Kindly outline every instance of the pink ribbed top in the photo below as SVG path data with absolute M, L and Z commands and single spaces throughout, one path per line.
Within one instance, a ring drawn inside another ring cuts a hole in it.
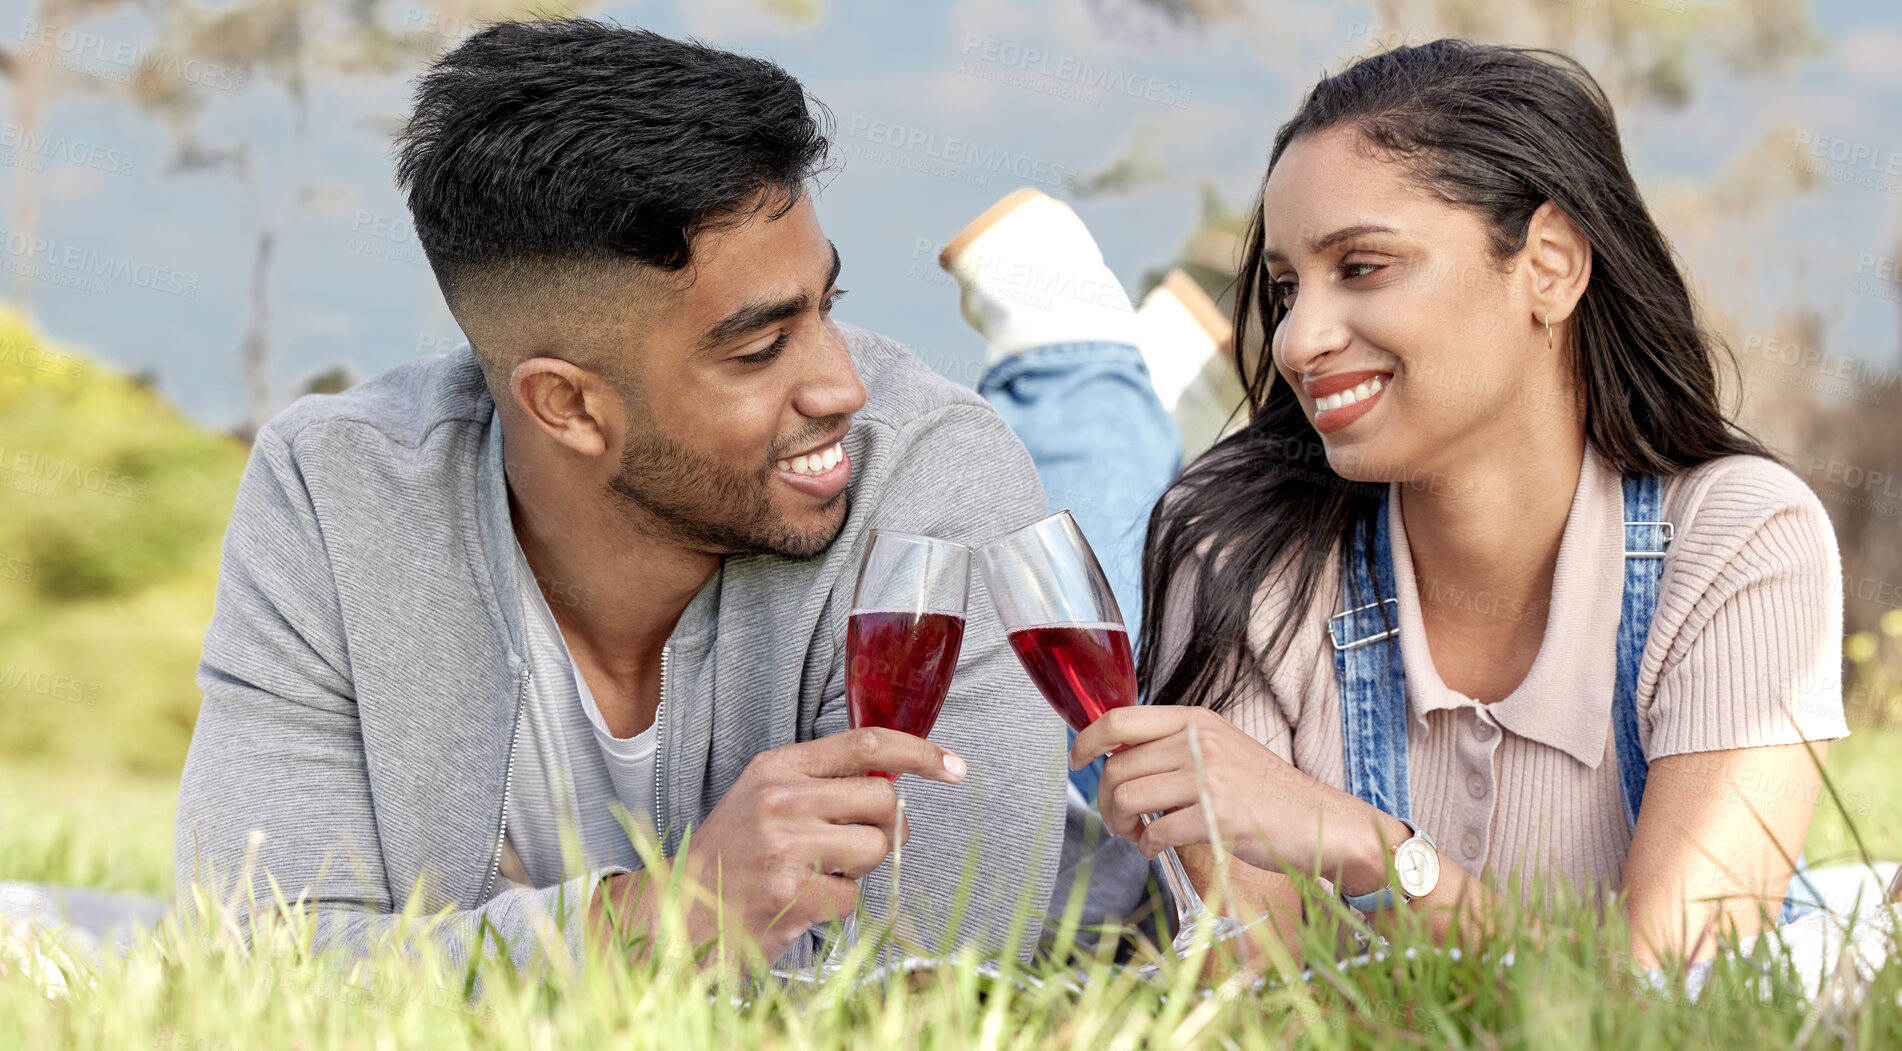
M 1588 447 L 1557 557 L 1552 603 L 1541 647 L 1526 678 L 1507 698 L 1485 705 L 1445 687 L 1430 658 L 1398 491 L 1388 501 L 1409 712 L 1409 767 L 1413 821 L 1438 841 L 1442 856 L 1502 889 L 1517 870 L 1600 892 L 1618 887 L 1630 842 L 1611 728 L 1623 576 L 1622 498 L 1619 477 Z M 1734 455 L 1705 464 L 1667 482 L 1664 515 L 1675 527 L 1637 688 L 1641 738 L 1651 761 L 1668 755 L 1846 737 L 1840 678 L 1842 596 L 1839 557 L 1830 523 L 1818 499 L 1793 472 L 1761 458 Z M 1340 692 L 1324 622 L 1340 603 L 1338 573 L 1281 661 L 1269 669 L 1269 691 L 1251 690 L 1228 717 L 1285 759 L 1322 781 L 1344 788 Z M 1250 628 L 1257 650 L 1285 604 L 1263 595 Z

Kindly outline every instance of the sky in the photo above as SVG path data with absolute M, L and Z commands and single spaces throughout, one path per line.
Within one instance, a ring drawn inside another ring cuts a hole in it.
M 1318 75 L 1371 48 L 1418 34 L 1375 24 L 1371 4 L 1258 0 L 1249 19 L 1196 30 L 1130 14 L 1127 0 L 907 0 L 685 0 L 598 5 L 591 13 L 777 60 L 833 113 L 837 166 L 815 197 L 821 221 L 843 257 L 841 318 L 904 341 L 941 373 L 974 384 L 983 341 L 959 318 L 955 288 L 935 265 L 939 246 L 995 199 L 1025 184 L 1071 200 L 1094 232 L 1110 265 L 1130 289 L 1178 255 L 1208 187 L 1233 204 L 1255 192 L 1274 130 Z M 184 89 L 204 94 L 200 132 L 213 145 L 250 140 L 254 190 L 227 174 L 171 170 L 177 140 L 164 124 L 109 91 L 152 37 L 150 23 L 134 12 L 90 20 L 48 50 L 68 75 L 34 144 L 22 140 L 9 84 L 0 133 L 1 298 L 18 300 L 24 287 L 43 333 L 131 372 L 144 373 L 193 419 L 222 429 L 241 421 L 249 401 L 238 360 L 256 225 L 263 216 L 280 225 L 270 284 L 273 407 L 282 407 L 314 375 L 341 365 L 360 378 L 457 345 L 460 337 L 436 289 L 392 180 L 390 132 L 407 110 L 408 74 L 321 79 L 313 88 L 308 135 L 295 135 L 294 110 L 281 86 L 202 59 L 166 70 Z M 1648 197 L 1687 215 L 1707 184 L 1739 164 L 1807 166 L 1814 184 L 1729 231 L 1723 200 L 1709 204 L 1717 227 L 1690 261 L 1697 286 L 1736 314 L 1745 339 L 1775 339 L 1777 314 L 1791 302 L 1808 303 L 1827 324 L 1829 353 L 1895 367 L 1902 155 L 1902 5 L 1868 0 L 1813 5 L 1819 45 L 1790 71 L 1767 77 L 1702 68 L 1688 108 L 1622 114 L 1632 167 Z M 1075 183 L 1134 151 L 1156 168 L 1152 179 L 1126 192 L 1078 197 Z M 32 0 L 0 0 L 0 43 L 15 51 L 36 38 Z M 34 245 L 16 230 L 17 179 L 37 164 L 42 198 Z M 447 17 L 434 4 L 386 4 L 385 20 L 400 30 L 431 30 Z M 1575 0 L 1582 7 L 1676 4 L 1694 18 L 1704 0 Z M 1092 88 L 1083 68 L 1108 74 Z

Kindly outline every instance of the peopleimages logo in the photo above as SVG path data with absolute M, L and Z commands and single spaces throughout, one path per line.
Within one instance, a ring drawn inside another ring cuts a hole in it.
M 1063 187 L 1075 186 L 1081 173 L 1076 169 L 996 147 L 982 147 L 971 141 L 953 136 L 940 137 L 934 132 L 858 115 L 848 125 L 848 137 L 979 172 L 1004 172 L 1017 179 Z M 856 154 L 887 163 L 899 163 L 891 158 L 868 155 L 862 148 Z M 953 177 L 960 174 L 954 170 L 938 171 L 930 173 Z
M 143 502 L 147 499 L 149 483 L 142 479 L 109 469 L 75 463 L 30 449 L 11 449 L 0 443 L 0 469 L 28 482 L 47 483 L 58 486 L 74 486 L 87 491 Z
M 28 237 L 22 233 L 0 230 L 0 249 L 26 264 L 38 262 L 57 269 L 76 279 L 103 278 L 158 292 L 195 299 L 199 284 L 199 277 L 162 267 L 59 242 L 40 236 Z M 103 294 L 104 289 L 93 282 L 92 291 Z
M 349 250 L 376 257 L 389 259 L 424 267 L 429 267 L 427 255 L 421 246 L 414 227 L 406 218 L 357 209 L 351 227 L 352 235 L 344 246 Z
M 242 93 L 248 85 L 249 70 L 191 56 L 155 52 L 151 48 L 85 31 L 57 27 L 23 19 L 17 38 L 24 44 L 38 46 L 29 48 L 24 60 L 120 84 L 130 84 L 139 72 L 220 91 Z M 117 69 L 101 69 L 83 65 L 89 59 Z
M 1828 485 L 1816 493 L 1824 501 L 1846 505 L 1890 517 L 1902 516 L 1902 478 L 1894 474 L 1822 457 L 1809 456 L 1802 465 L 1804 475 L 1813 481 L 1820 477 Z
M 10 365 L 32 371 L 75 379 L 83 378 L 88 370 L 88 361 L 82 356 L 49 349 L 33 340 L 10 340 L 0 344 L 0 365 Z
M 98 685 L 69 677 L 9 664 L 0 674 L 0 690 L 15 694 L 24 692 L 38 695 L 49 699 L 96 707 L 99 691 Z
M 1902 378 L 1902 370 L 1882 367 L 1863 359 L 1830 354 L 1821 349 L 1753 334 L 1744 338 L 1746 374 L 1759 378 L 1769 378 L 1805 389 L 1871 404 L 1879 403 L 1883 393 L 1896 386 Z M 1776 364 L 1799 372 L 1795 378 L 1764 376 L 1767 370 L 1755 367 L 1757 361 Z
M 1041 266 L 1007 254 L 978 254 L 967 256 L 974 280 L 987 296 L 1006 302 L 1022 303 L 1046 310 L 1054 300 L 1080 302 L 1115 310 L 1133 310 L 1125 289 L 1112 278 L 1099 280 L 1100 270 L 1086 269 L 1081 272 L 1065 268 Z M 914 273 L 921 268 L 918 259 L 937 259 L 945 246 L 926 238 L 916 238 L 912 254 Z M 955 286 L 958 281 L 934 266 L 934 270 Z
M 1806 459 L 1807 473 L 1812 477 L 1821 475 L 1832 485 L 1890 498 L 1902 498 L 1902 479 L 1888 472 L 1871 470 L 1858 465 L 1810 455 Z
M 1888 300 L 1902 302 L 1902 267 L 1894 257 L 1878 257 L 1871 253 L 1863 253 L 1859 256 L 1853 287 L 1858 293 Z
M 1902 152 L 1881 149 L 1871 144 L 1799 130 L 1795 134 L 1789 166 L 1837 183 L 1879 190 L 1891 194 L 1902 192 Z
M 34 159 L 53 158 L 115 174 L 128 175 L 132 173 L 134 157 L 131 153 L 84 140 L 58 135 L 36 135 L 15 122 L 0 123 L 0 148 L 12 149 Z M 35 164 L 33 170 L 41 170 Z
M 1194 93 L 1190 87 L 1139 73 L 1127 73 L 1118 67 L 1096 64 L 1083 60 L 976 34 L 965 34 L 961 56 L 997 66 L 1043 77 L 1077 87 L 1077 92 L 1044 92 L 1094 104 L 1100 101 L 1101 93 L 1120 94 L 1176 108 L 1187 108 Z M 1011 85 L 1040 90 L 1032 83 L 1009 81 Z M 963 68 L 966 73 L 977 73 L 975 69 Z
M 1846 164 L 1875 173 L 1891 176 L 1902 176 L 1902 151 L 1890 150 L 1884 151 L 1870 144 L 1799 130 L 1794 133 L 1793 150 L 1814 159 Z

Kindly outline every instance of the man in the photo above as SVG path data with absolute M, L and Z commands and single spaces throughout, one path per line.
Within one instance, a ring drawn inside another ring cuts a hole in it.
M 1043 514 L 1040 484 L 1022 447 L 983 400 L 939 378 L 897 345 L 832 320 L 840 264 L 805 191 L 828 146 L 797 82 L 773 64 L 643 32 L 574 20 L 493 26 L 446 55 L 421 82 L 397 169 L 421 243 L 472 350 L 399 368 L 342 395 L 301 400 L 259 433 L 225 543 L 219 595 L 199 677 L 205 696 L 180 792 L 177 880 L 270 903 L 267 875 L 320 914 L 323 944 L 362 948 L 414 894 L 425 911 L 452 909 L 447 944 L 461 957 L 485 923 L 523 964 L 553 919 L 572 953 L 588 935 L 654 936 L 655 888 L 619 816 L 657 830 L 659 852 L 720 892 L 727 930 L 743 929 L 770 958 L 810 961 L 819 925 L 851 910 L 866 872 L 866 908 L 885 916 L 889 847 L 905 835 L 892 785 L 866 771 L 900 771 L 910 815 L 900 903 L 920 938 L 1002 947 L 1014 910 L 1048 902 L 1062 838 L 1062 730 L 1020 670 L 981 588 L 975 588 L 957 673 L 932 740 L 847 728 L 843 642 L 861 550 L 874 526 L 978 544 Z M 977 867 L 960 930 L 947 932 L 973 843 Z M 248 884 L 227 892 L 253 830 L 263 831 Z M 690 937 L 713 938 L 720 916 L 694 910 Z

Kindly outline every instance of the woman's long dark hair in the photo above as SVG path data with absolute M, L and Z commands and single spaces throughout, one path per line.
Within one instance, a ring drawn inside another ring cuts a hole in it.
M 1624 474 L 1669 475 L 1725 454 L 1769 454 L 1725 417 L 1714 365 L 1729 350 L 1697 324 L 1689 291 L 1626 166 L 1611 106 L 1596 82 L 1576 61 L 1553 52 L 1475 44 L 1448 39 L 1368 57 L 1318 83 L 1275 137 L 1269 172 L 1296 138 L 1336 128 L 1353 128 L 1380 157 L 1398 160 L 1421 189 L 1477 213 L 1488 226 L 1493 255 L 1502 262 L 1523 249 L 1532 213 L 1553 201 L 1591 243 L 1591 280 L 1576 308 L 1570 350 L 1586 435 L 1603 460 Z M 1249 422 L 1184 471 L 1152 512 L 1145 549 L 1140 684 L 1148 702 L 1232 707 L 1245 680 L 1261 678 L 1314 609 L 1330 558 L 1349 559 L 1355 529 L 1370 539 L 1384 486 L 1347 481 L 1331 469 L 1317 435 L 1288 383 L 1275 384 L 1272 355 L 1249 347 L 1271 338 L 1285 311 L 1263 271 L 1264 230 L 1261 196 L 1244 235 L 1235 306 L 1236 359 L 1248 396 Z M 1258 594 L 1271 577 L 1288 606 L 1257 652 L 1249 643 L 1248 627 Z M 1172 653 L 1162 643 L 1165 606 L 1172 600 L 1189 604 L 1186 635 L 1182 611 L 1170 611 Z

